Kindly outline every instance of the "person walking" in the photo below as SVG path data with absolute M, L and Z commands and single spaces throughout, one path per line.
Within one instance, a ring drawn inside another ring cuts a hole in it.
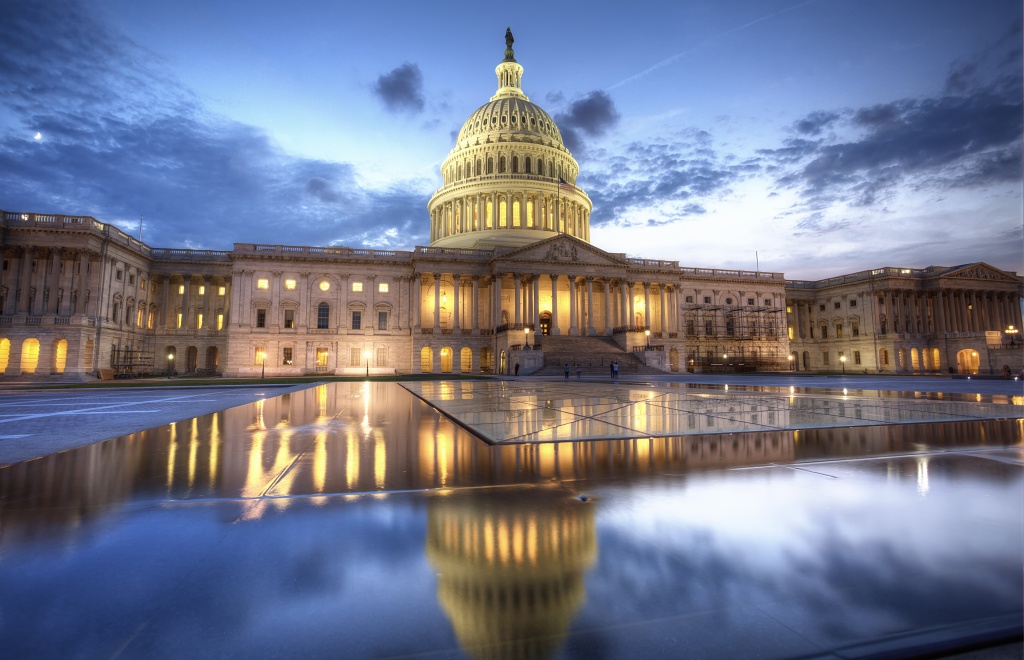
M 568 362 L 566 362 L 565 361 L 563 371 L 564 369 L 564 377 L 567 381 L 569 378 L 570 368 Z
M 581 379 L 581 366 L 578 362 L 576 365 L 576 375 L 578 380 Z
M 618 382 L 619 372 L 619 366 L 617 361 L 612 363 L 612 368 L 613 378 L 616 383 Z

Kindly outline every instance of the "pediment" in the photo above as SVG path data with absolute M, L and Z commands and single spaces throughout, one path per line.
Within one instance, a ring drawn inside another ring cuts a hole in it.
M 497 259 L 505 263 L 510 262 L 563 264 L 577 266 L 624 266 L 628 264 L 623 257 L 606 252 L 578 239 L 563 235 L 545 239 L 504 254 Z
M 1020 278 L 1010 275 L 983 262 L 975 263 L 953 268 L 941 275 L 942 279 L 973 280 L 983 280 L 993 282 L 1010 282 L 1020 284 Z

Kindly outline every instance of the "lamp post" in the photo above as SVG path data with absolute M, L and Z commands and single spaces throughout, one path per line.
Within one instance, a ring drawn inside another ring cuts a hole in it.
M 171 379 L 173 373 L 173 369 L 174 353 L 168 353 L 167 360 L 168 358 L 168 379 Z
M 368 379 L 369 373 L 369 362 L 372 355 L 371 351 L 367 349 L 364 353 L 364 356 L 366 360 L 366 376 Z
M 260 351 L 261 371 L 261 379 L 265 379 L 265 369 L 266 351 Z
M 844 355 L 840 357 L 840 361 L 842 365 L 843 374 L 845 375 L 845 370 L 846 356 Z
M 1012 325 L 1008 325 L 1007 329 L 1005 331 L 1006 334 L 1010 335 L 1010 347 L 1014 346 L 1016 342 L 1015 337 L 1020 331 Z
M 529 340 L 530 327 L 526 327 L 524 328 L 525 336 L 525 342 L 526 348 L 528 351 L 530 347 Z
M 794 370 L 794 356 L 790 353 L 787 357 L 787 359 L 789 363 L 789 367 L 791 371 Z
M 645 335 L 646 343 L 645 350 L 650 350 L 650 331 L 649 329 L 645 329 Z

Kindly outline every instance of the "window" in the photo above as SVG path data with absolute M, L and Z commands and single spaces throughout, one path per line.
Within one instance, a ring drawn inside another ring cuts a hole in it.
M 825 311 L 826 307 L 825 304 L 820 304 L 819 307 L 819 311 Z
M 226 294 L 226 288 L 227 287 L 222 286 L 218 287 L 218 295 L 221 296 L 225 296 Z
M 733 319 L 728 319 L 726 322 L 726 336 L 733 336 L 735 328 L 734 321 Z
M 284 347 L 282 350 L 282 365 L 289 366 L 293 364 L 293 349 L 290 347 Z
M 320 347 L 316 349 L 316 367 L 328 367 L 328 349 L 326 348 Z
M 704 303 L 706 304 L 710 304 L 711 302 L 711 297 L 709 296 L 705 296 L 704 299 Z
M 183 316 L 181 311 L 179 310 L 176 314 L 176 328 L 181 328 L 182 326 Z
M 330 288 L 330 283 L 327 281 L 321 281 L 319 284 L 319 289 L 324 292 L 328 291 Z
M 217 313 L 217 330 L 222 330 L 223 328 L 224 317 L 223 313 Z M 151 319 L 150 326 L 152 326 L 152 312 L 151 315 Z
M 828 352 L 824 352 L 822 353 L 823 365 L 828 366 L 829 364 L 829 356 Z
M 144 278 L 140 278 L 140 289 L 144 292 L 146 288 L 146 281 Z
M 859 336 L 859 323 L 857 322 L 852 322 L 852 336 L 856 337 Z
M 853 308 L 857 307 L 857 300 L 855 299 L 853 299 L 849 301 L 849 305 L 852 309 Z
M 317 312 L 317 329 L 329 329 L 330 309 L 329 303 L 323 302 L 318 305 Z
M 770 307 L 771 305 L 772 307 L 772 301 L 769 299 L 764 299 L 764 306 Z
M 135 279 L 136 279 L 134 274 L 129 274 L 128 280 L 128 284 L 130 285 L 134 285 L 135 283 Z M 62 267 L 63 265 L 63 260 L 61 263 Z
M 792 311 L 792 306 L 788 305 L 787 304 L 786 310 L 787 314 L 791 314 L 793 310 Z
M 265 358 L 265 348 L 262 346 L 255 346 L 253 356 L 253 365 L 263 365 Z
M 747 300 L 747 304 L 751 306 L 755 304 L 755 299 L 753 298 L 748 298 Z
M 285 279 L 285 290 L 295 290 L 297 285 L 296 279 Z
M 269 289 L 269 280 L 265 278 L 261 278 L 257 280 L 257 289 L 262 289 L 264 290 Z
M 834 309 L 838 310 L 841 309 L 841 302 L 835 302 L 834 305 Z
M 355 292 L 362 292 L 363 290 L 363 283 L 361 282 L 352 282 L 352 291 Z
M 266 309 L 256 309 L 256 328 L 266 328 Z
M 713 328 L 712 321 L 709 320 L 705 322 L 705 334 L 706 336 L 710 336 L 714 334 L 713 332 Z
M 378 330 L 387 330 L 388 312 L 384 311 L 380 311 L 378 314 Z
M 284 309 L 284 327 L 287 329 L 295 329 L 294 318 L 294 309 Z
M 201 285 L 198 290 L 198 295 L 202 296 L 205 295 L 205 286 Z
M 387 283 L 382 283 L 384 282 L 378 284 L 378 292 L 381 293 L 388 293 L 389 291 L 389 284 Z
M 835 324 L 835 336 L 840 339 L 843 335 L 843 328 L 842 324 Z
M 787 330 L 788 330 L 788 339 L 793 341 L 794 337 L 794 328 L 790 325 Z
M 730 305 L 733 304 L 733 300 L 731 297 L 727 297 L 729 298 L 726 298 L 726 304 Z
M 198 329 L 202 329 L 203 327 L 203 314 L 201 311 L 197 313 L 197 323 L 196 328 Z
M 689 295 L 685 297 L 685 301 L 686 303 L 690 303 L 692 304 L 694 300 L 694 297 Z
M 821 338 L 827 338 L 827 325 L 823 325 L 820 327 L 821 333 Z
M 115 276 L 116 281 L 120 281 L 119 282 L 123 280 L 123 270 L 117 268 Z
M 885 305 L 885 301 L 884 297 L 879 297 L 878 302 L 878 303 L 880 306 L 884 306 Z
M 121 302 L 114 302 L 113 306 L 113 310 L 112 317 L 115 322 L 119 321 L 120 309 Z
M 355 367 L 361 366 L 361 350 L 357 347 L 352 347 L 350 350 L 350 366 Z
M 375 366 L 380 367 L 387 367 L 387 347 L 379 347 L 376 351 L 376 361 Z
M 361 312 L 355 310 L 352 314 L 352 321 L 351 328 L 354 330 L 361 330 Z
M 854 351 L 854 362 L 857 366 L 861 364 L 861 356 L 860 351 Z
M 183 295 L 185 290 L 185 288 L 183 284 L 178 286 L 178 293 L 179 295 Z
M 686 332 L 687 336 L 695 336 L 695 323 L 693 319 L 687 319 L 686 324 Z

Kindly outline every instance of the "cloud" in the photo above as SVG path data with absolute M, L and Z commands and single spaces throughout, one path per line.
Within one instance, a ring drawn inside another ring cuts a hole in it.
M 373 86 L 374 93 L 384 104 L 388 111 L 396 113 L 401 113 L 405 112 L 415 114 L 422 112 L 425 106 L 422 73 L 417 65 L 406 62 L 388 73 L 380 75 Z
M 817 136 L 839 119 L 839 115 L 835 112 L 817 111 L 796 122 L 794 128 L 799 133 L 807 135 Z
M 567 111 L 556 115 L 554 119 L 562 134 L 563 140 L 570 151 L 576 152 L 584 150 L 581 134 L 590 137 L 601 137 L 618 123 L 620 116 L 611 97 L 604 91 L 596 90 L 571 103 Z
M 384 191 L 365 188 L 352 164 L 297 157 L 285 152 L 258 128 L 212 115 L 196 101 L 196 97 L 162 69 L 156 57 L 90 16 L 78 2 L 64 0 L 56 10 L 51 3 L 14 3 L 0 26 L 0 40 L 13 46 L 0 51 L 0 92 L 8 102 L 0 120 L 9 124 L 0 135 L 0 204 L 6 210 L 90 215 L 126 228 L 136 228 L 139 215 L 146 216 L 146 243 L 173 248 L 188 243 L 196 247 L 226 249 L 236 240 L 267 243 L 366 246 L 384 236 L 392 247 L 404 247 L 426 238 L 425 208 L 431 185 L 429 181 L 398 182 Z M 37 130 L 47 137 L 43 141 L 31 139 Z

